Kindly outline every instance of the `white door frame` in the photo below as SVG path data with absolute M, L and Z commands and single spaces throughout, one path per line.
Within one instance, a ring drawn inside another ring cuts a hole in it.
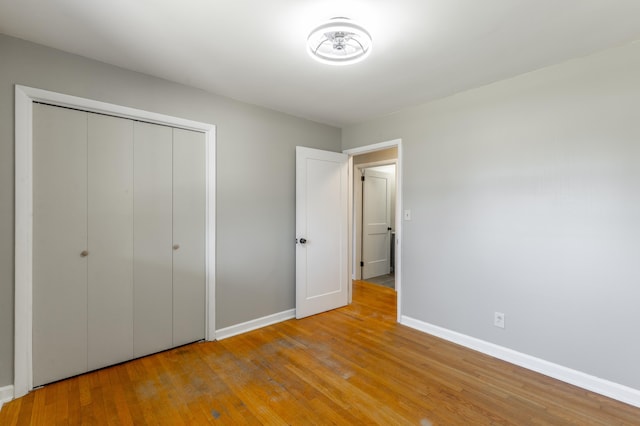
M 15 324 L 14 357 L 14 397 L 21 397 L 33 389 L 32 370 L 32 305 L 33 197 L 33 164 L 32 160 L 33 146 L 33 103 L 38 102 L 125 118 L 201 132 L 205 134 L 206 146 L 206 181 L 205 282 L 206 299 L 205 330 L 205 339 L 215 340 L 215 175 L 215 156 L 216 150 L 215 125 L 160 114 L 24 86 L 16 85 L 15 91 L 15 288 L 14 320 Z
M 390 159 L 354 165 L 353 180 L 352 184 L 354 188 L 353 200 L 354 200 L 353 212 L 354 230 L 354 244 L 353 263 L 352 278 L 357 280 L 361 279 L 361 269 L 358 265 L 362 250 L 361 244 L 362 230 L 362 216 L 364 213 L 364 209 L 362 205 L 362 182 L 360 178 L 362 176 L 363 170 L 380 166 L 391 165 L 395 165 L 397 174 L 397 159 Z M 394 189 L 397 193 L 397 181 Z M 396 211 L 396 205 L 392 206 Z M 393 224 L 395 230 L 396 223 Z
M 402 238 L 402 218 L 401 214 L 402 204 L 402 139 L 395 139 L 379 143 L 345 150 L 342 152 L 349 155 L 349 172 L 350 176 L 354 176 L 353 156 L 381 150 L 394 147 L 397 147 L 396 173 L 396 180 L 395 229 L 396 227 L 395 254 L 396 258 L 395 269 L 395 284 L 397 295 L 397 321 L 400 322 L 402 315 L 401 309 L 402 289 L 401 283 L 402 265 Z M 352 237 L 349 240 L 349 270 L 352 271 L 352 278 L 354 278 L 355 252 L 355 241 L 354 212 L 353 199 L 354 195 L 353 190 L 353 182 L 349 188 L 349 233 Z M 349 304 L 352 300 L 352 286 L 350 283 L 349 290 Z

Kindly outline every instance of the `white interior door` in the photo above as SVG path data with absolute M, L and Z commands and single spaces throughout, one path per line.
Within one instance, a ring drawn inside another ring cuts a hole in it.
M 35 104 L 33 110 L 33 263 L 33 383 L 37 386 L 87 371 L 87 257 L 82 254 L 87 247 L 87 113 L 71 109 Z
M 173 344 L 176 346 L 200 340 L 205 338 L 205 286 L 206 272 L 205 268 L 206 198 L 206 188 L 205 137 L 203 133 L 181 129 L 173 129 L 173 336 Z
M 348 285 L 349 281 L 348 260 L 348 155 L 301 147 L 297 147 L 296 154 L 296 317 L 301 318 L 343 306 L 348 303 Z
M 134 289 L 133 293 L 134 319 L 134 357 L 140 357 L 172 347 L 173 301 L 172 260 L 173 256 L 172 247 L 173 196 L 172 191 L 172 131 L 171 127 L 137 121 L 134 124 L 134 164 L 133 177 L 134 199 L 134 270 Z
M 365 169 L 363 185 L 363 223 L 362 260 L 363 264 L 362 279 L 388 274 L 390 270 L 390 255 L 391 205 L 391 178 L 390 174 L 369 169 Z
M 88 369 L 93 370 L 131 359 L 133 355 L 133 213 L 133 120 L 91 113 L 88 116 L 87 138 L 88 142 L 88 200 L 87 204 L 88 216 L 88 271 L 87 278 L 88 292 L 87 296 L 88 332 Z

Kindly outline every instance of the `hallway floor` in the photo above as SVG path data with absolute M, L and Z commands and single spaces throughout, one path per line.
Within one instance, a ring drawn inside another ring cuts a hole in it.
M 369 278 L 363 281 L 384 286 L 390 288 L 395 289 L 395 276 L 393 272 L 389 274 Z

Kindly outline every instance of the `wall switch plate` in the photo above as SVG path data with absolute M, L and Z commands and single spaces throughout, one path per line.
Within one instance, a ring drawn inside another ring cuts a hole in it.
M 404 210 L 404 220 L 409 221 L 411 220 L 411 210 L 407 209 L 408 210 Z
M 495 312 L 494 315 L 494 326 L 505 329 L 505 314 L 500 312 Z

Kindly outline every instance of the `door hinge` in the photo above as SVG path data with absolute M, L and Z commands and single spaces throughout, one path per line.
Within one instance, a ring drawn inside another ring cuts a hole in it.
M 360 261 L 360 267 L 364 267 L 364 262 L 362 261 Z
M 361 176 L 361 181 L 365 181 L 365 176 L 363 176 L 365 175 Z

